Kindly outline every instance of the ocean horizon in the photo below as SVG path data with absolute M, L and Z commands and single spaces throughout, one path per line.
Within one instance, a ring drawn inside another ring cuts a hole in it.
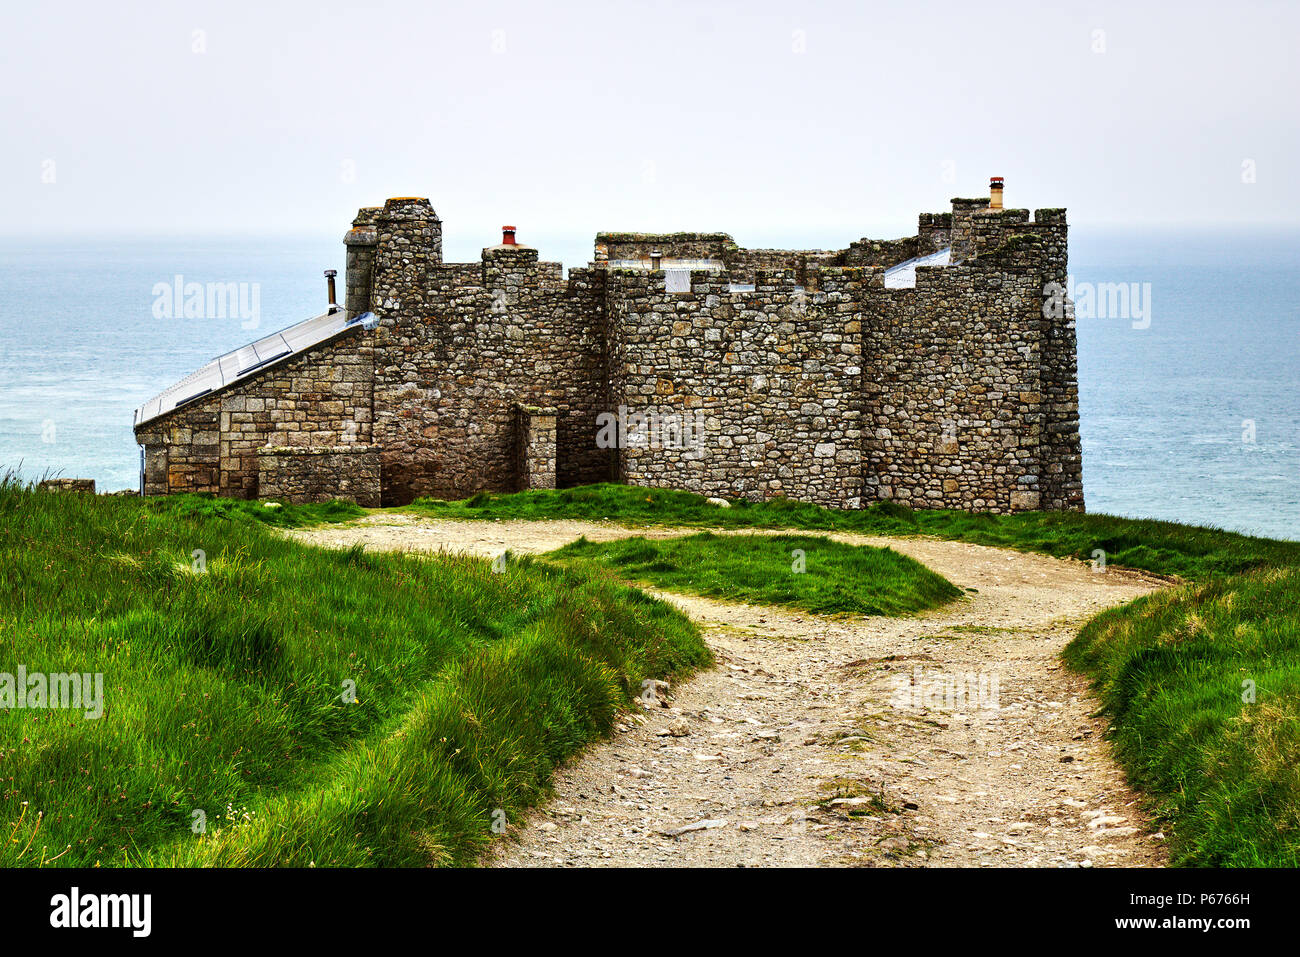
M 1278 538 L 1300 539 L 1300 394 L 1295 387 L 1300 355 L 1300 233 L 1287 230 L 1123 230 L 1071 227 L 1071 292 L 1076 300 L 1084 494 L 1088 511 L 1212 526 Z M 340 236 L 263 238 L 0 238 L 0 470 L 18 469 L 25 480 L 54 475 L 95 479 L 101 491 L 138 488 L 140 455 L 132 431 L 134 409 L 211 358 L 324 310 L 324 268 L 344 269 Z M 229 288 L 225 318 L 185 318 L 183 290 L 189 282 Z M 574 236 L 540 249 L 542 259 L 583 266 L 591 257 L 591 238 Z M 448 246 L 448 261 L 473 259 L 475 250 Z M 834 246 L 835 237 L 795 237 L 809 246 Z

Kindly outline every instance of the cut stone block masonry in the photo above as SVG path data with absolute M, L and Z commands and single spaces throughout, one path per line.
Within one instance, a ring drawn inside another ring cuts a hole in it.
M 914 507 L 991 511 L 1083 510 L 1073 308 L 1044 309 L 1045 291 L 1067 283 L 1067 227 L 1064 209 L 1003 209 L 999 179 L 986 199 L 953 199 L 951 212 L 920 215 L 916 236 L 884 241 L 861 239 L 840 250 L 745 250 L 724 233 L 599 233 L 592 263 L 568 272 L 516 241 L 513 226 L 474 263 L 443 263 L 441 221 L 426 198 L 397 198 L 360 211 L 346 237 L 345 301 L 314 321 L 315 338 L 284 329 L 284 341 L 301 346 L 187 397 L 179 383 L 137 412 L 136 437 L 145 450 L 144 494 L 206 491 L 228 496 L 299 502 L 341 497 L 367 505 L 612 481 L 759 501 L 780 496 L 848 510 L 889 499 Z

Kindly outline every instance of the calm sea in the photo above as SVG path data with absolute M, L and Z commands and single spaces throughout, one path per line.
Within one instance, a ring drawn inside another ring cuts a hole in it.
M 1071 237 L 1071 263 L 1079 314 L 1079 364 L 1085 495 L 1089 510 L 1210 525 L 1300 540 L 1300 233 L 1106 232 L 1075 228 Z M 139 454 L 131 432 L 133 408 L 215 355 L 320 311 L 325 300 L 323 268 L 343 269 L 340 237 L 299 240 L 46 240 L 32 243 L 0 238 L 0 469 L 20 466 L 26 478 L 47 473 L 96 478 L 101 491 L 138 486 Z M 236 283 L 243 302 L 225 318 L 158 317 L 162 286 L 173 287 L 179 275 L 183 283 Z M 577 239 L 542 254 L 574 266 L 587 256 L 590 240 Z

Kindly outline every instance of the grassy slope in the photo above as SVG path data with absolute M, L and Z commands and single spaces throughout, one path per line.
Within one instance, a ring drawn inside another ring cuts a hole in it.
M 1162 817 L 1170 823 L 1175 863 L 1208 866 L 1300 866 L 1300 568 L 1289 568 L 1213 579 L 1154 594 L 1097 616 L 1065 650 L 1070 665 L 1092 676 L 1113 723 L 1117 754 L 1135 783 L 1158 800 Z
M 547 555 L 567 565 L 593 565 L 614 570 L 621 578 L 694 594 L 742 601 L 793 606 L 819 614 L 905 615 L 943 604 L 963 594 L 959 588 L 919 563 L 889 549 L 847 545 L 812 535 L 759 535 L 719 536 L 708 533 L 666 540 L 650 540 L 638 537 L 597 544 L 583 538 Z M 802 552 L 800 570 L 796 571 L 796 552 Z
M 1099 615 L 1065 651 L 1067 662 L 1091 678 L 1113 723 L 1117 754 L 1132 779 L 1156 801 L 1178 865 L 1297 866 L 1300 852 L 1300 543 L 1257 538 L 1213 529 L 1089 514 L 1037 513 L 997 516 L 948 511 L 910 511 L 888 504 L 844 513 L 783 501 L 718 508 L 689 493 L 605 485 L 555 492 L 532 492 L 511 496 L 480 496 L 455 504 L 422 499 L 410 508 L 433 515 L 462 518 L 579 518 L 641 524 L 845 530 L 892 535 L 923 534 L 1088 560 L 1101 548 L 1110 564 L 1182 577 L 1187 583 Z M 1243 701 L 1244 681 L 1254 681 L 1255 702 Z
M 175 503 L 28 491 L 0 482 L 0 672 L 103 672 L 106 714 L 96 721 L 68 709 L 0 711 L 0 816 L 10 837 L 0 848 L 0 866 L 31 865 L 59 855 L 57 864 L 232 864 L 403 865 L 470 861 L 489 838 L 496 808 L 509 820 L 541 794 L 555 765 L 604 732 L 645 676 L 682 675 L 706 663 L 709 656 L 694 627 L 674 609 L 600 577 L 523 561 L 495 575 L 486 561 L 447 557 L 428 559 L 311 549 L 282 539 L 252 523 Z M 196 808 L 207 813 L 207 836 L 190 833 Z M 342 701 L 346 681 L 355 681 L 358 704 Z M 206 572 L 194 572 L 194 549 L 206 554 Z

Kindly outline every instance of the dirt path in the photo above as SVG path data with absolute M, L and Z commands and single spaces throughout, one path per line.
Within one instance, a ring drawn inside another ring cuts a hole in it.
M 719 663 L 624 722 L 613 740 L 596 746 L 556 777 L 554 801 L 511 829 L 494 851 L 493 863 L 506 866 L 629 865 L 791 866 L 810 865 L 951 866 L 1160 866 L 1165 862 L 1161 836 L 1153 834 L 1109 755 L 1086 683 L 1059 664 L 1058 653 L 1088 617 L 1164 584 L 1120 569 L 1095 574 L 1086 564 L 963 543 L 832 534 L 843 542 L 889 546 L 926 564 L 968 591 L 968 599 L 912 619 L 829 619 L 798 612 L 661 593 L 700 623 Z M 440 521 L 399 514 L 370 516 L 354 524 L 293 532 L 300 540 L 338 547 L 361 541 L 376 549 L 461 550 L 483 555 L 548 551 L 582 535 L 601 541 L 638 534 L 667 538 L 699 529 L 636 530 L 587 522 Z

